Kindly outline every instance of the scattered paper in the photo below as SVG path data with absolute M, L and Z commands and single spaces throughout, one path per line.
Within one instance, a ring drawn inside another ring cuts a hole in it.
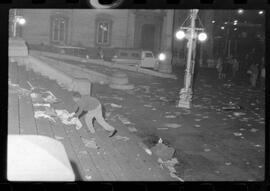
M 227 162 L 225 163 L 227 166 L 231 165 L 231 162 Z
M 92 176 L 88 175 L 87 175 L 84 177 L 88 180 L 91 180 L 92 178 Z
M 233 115 L 239 117 L 237 116 L 241 116 L 246 115 L 246 113 L 240 112 L 234 112 Z
M 236 133 L 232 133 L 236 136 L 242 136 L 242 133 L 234 132 Z
M 171 178 L 172 177 L 178 179 L 178 180 L 183 182 L 184 180 L 175 174 L 177 173 L 177 172 L 174 166 L 179 163 L 177 159 L 178 158 L 173 158 L 170 160 L 164 161 L 160 158 L 158 158 L 158 162 L 159 162 L 162 169 L 164 165 L 169 171 L 170 173 Z
M 57 115 L 63 124 L 64 123 L 66 125 L 75 125 L 77 130 L 79 130 L 82 126 L 82 125 L 79 119 L 75 117 L 74 117 L 70 119 L 71 114 L 68 111 L 64 110 L 55 110 L 55 111 Z
M 96 143 L 95 138 L 90 139 L 90 140 L 83 138 L 82 139 L 82 140 L 85 146 L 89 148 L 98 149 L 99 149 L 99 148 Z
M 167 127 L 172 128 L 178 128 L 183 126 L 180 124 L 172 123 L 168 123 L 164 125 Z
M 123 136 L 117 135 L 116 134 L 115 139 L 120 140 L 126 141 L 130 140 L 130 138 Z
M 134 127 L 128 127 L 128 130 L 131 132 L 137 132 L 138 130 Z
M 45 107 L 50 107 L 52 106 L 48 103 L 49 104 L 39 103 L 34 103 L 33 106 L 38 107 L 40 106 Z
M 37 118 L 42 118 L 40 117 L 47 119 L 52 120 L 50 121 L 56 122 L 55 119 L 50 116 L 51 115 L 46 114 L 46 111 L 35 111 L 34 113 L 34 117 Z
M 250 131 L 254 133 L 258 131 L 258 129 L 252 128 Z
M 176 118 L 176 116 L 172 115 L 169 115 L 165 116 L 165 118 Z
M 120 105 L 116 105 L 118 104 L 111 103 L 110 105 L 113 107 L 118 108 L 122 108 L 122 106 Z

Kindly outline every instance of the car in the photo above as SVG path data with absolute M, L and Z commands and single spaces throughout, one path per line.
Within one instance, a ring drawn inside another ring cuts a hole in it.
M 157 70 L 159 65 L 159 62 L 157 58 L 156 59 L 152 51 L 148 50 L 143 50 L 125 49 L 119 49 L 115 51 L 117 52 L 116 53 L 112 59 L 112 61 L 118 64 L 122 64 L 139 67 L 144 68 L 149 68 Z

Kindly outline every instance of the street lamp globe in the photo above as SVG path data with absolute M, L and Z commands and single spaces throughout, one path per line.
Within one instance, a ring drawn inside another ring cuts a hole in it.
M 180 40 L 184 38 L 185 38 L 185 32 L 183 30 L 179 30 L 178 32 L 177 30 L 176 37 L 179 41 Z
M 160 53 L 158 57 L 158 58 L 160 61 L 164 61 L 166 59 L 166 55 L 164 53 Z
M 242 9 L 238 9 L 237 13 L 238 11 L 238 14 L 243 14 L 244 12 L 244 10 Z
M 207 38 L 207 34 L 204 32 L 200 32 L 202 33 L 199 33 L 198 37 L 199 41 L 205 41 Z
M 23 18 L 18 18 L 18 22 L 20 25 L 24 25 L 26 22 L 27 21 Z

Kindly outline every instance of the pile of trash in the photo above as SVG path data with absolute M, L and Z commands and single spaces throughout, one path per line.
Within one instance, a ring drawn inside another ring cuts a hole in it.
M 151 148 L 152 153 L 158 157 L 158 162 L 160 163 L 160 167 L 162 168 L 166 167 L 169 171 L 170 172 L 170 176 L 179 180 L 180 181 L 184 181 L 184 180 L 177 176 L 176 173 L 175 165 L 179 163 L 177 159 L 178 158 L 173 158 L 173 157 L 175 153 L 175 149 L 164 144 L 163 145 L 163 140 L 160 138 L 158 142 L 155 146 Z
M 56 118 L 59 118 L 62 123 L 66 125 L 75 125 L 77 130 L 81 128 L 82 126 L 81 122 L 80 121 L 77 117 L 73 117 L 68 111 L 64 110 L 56 110 L 50 106 L 52 105 L 50 104 L 61 102 L 61 99 L 57 98 L 51 91 L 46 91 L 43 89 L 34 87 L 28 80 L 28 85 L 30 86 L 31 90 L 27 90 L 28 96 L 29 94 L 31 98 L 33 103 L 34 109 L 35 107 L 34 116 L 36 118 L 44 118 L 49 120 L 53 122 L 56 122 Z

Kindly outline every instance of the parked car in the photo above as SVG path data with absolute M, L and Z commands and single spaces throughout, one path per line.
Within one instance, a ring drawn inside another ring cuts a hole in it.
M 113 58 L 112 57 L 112 61 L 118 64 L 123 64 L 145 68 L 149 68 L 157 70 L 159 65 L 159 61 L 158 60 L 154 55 L 152 51 L 147 50 L 143 50 L 125 49 L 117 49 L 115 54 Z

